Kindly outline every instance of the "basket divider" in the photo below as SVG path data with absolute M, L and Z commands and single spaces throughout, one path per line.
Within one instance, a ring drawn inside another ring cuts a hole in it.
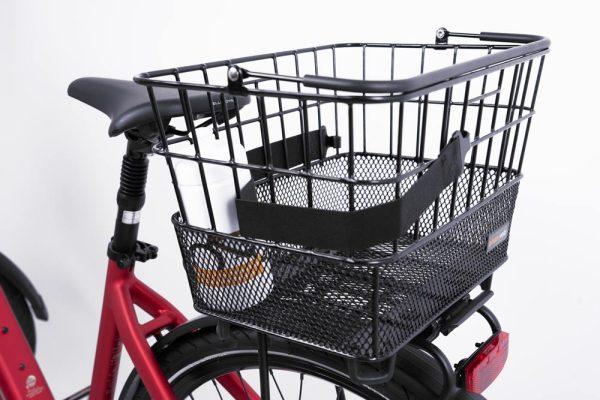
M 366 132 L 366 103 L 362 103 L 362 117 L 363 150 L 364 153 L 367 153 L 366 146 L 367 143 L 366 138 L 367 133 Z M 362 80 L 365 81 L 366 79 L 366 45 L 362 45 Z M 362 95 L 366 97 L 366 93 L 363 92 Z
M 375 355 L 379 354 L 379 312 L 380 271 L 380 266 L 373 266 L 372 275 L 372 291 L 373 289 L 372 298 L 372 329 L 373 335 L 372 339 L 373 353 Z
M 164 124 L 157 104 L 153 86 L 147 86 L 147 90 L 153 111 L 158 127 L 162 145 L 168 153 L 168 144 Z M 171 157 L 167 155 L 165 158 L 174 186 L 176 197 L 183 221 L 187 224 L 187 216 L 182 197 L 179 187 L 177 178 L 172 161 Z
M 319 128 L 322 126 L 321 105 L 321 101 L 316 99 L 317 117 L 317 125 Z M 319 76 L 318 61 L 318 53 L 316 47 L 313 51 L 314 65 L 315 75 Z M 325 155 L 326 149 L 323 149 L 322 143 L 320 140 L 318 143 L 319 149 L 319 153 L 321 156 L 321 160 L 325 158 L 326 154 Z M 318 87 L 315 92 L 320 95 L 320 89 Z
M 537 76 L 532 97 L 530 108 L 531 112 L 535 111 L 534 110 L 540 81 L 544 63 L 545 56 L 542 56 L 539 63 Z M 526 129 L 519 162 L 519 165 L 517 169 L 517 174 L 520 175 L 522 169 L 524 158 L 525 151 L 530 129 L 531 119 L 529 119 L 527 123 Z
M 236 163 L 232 137 L 231 132 L 229 121 L 229 115 L 228 108 L 226 105 L 226 101 L 225 94 L 221 93 L 220 97 L 221 103 L 221 110 L 223 114 L 224 118 L 225 130 L 228 144 L 228 148 L 234 182 L 235 191 L 237 200 L 241 198 L 240 186 L 239 181 L 237 166 L 234 164 Z
M 421 139 L 424 134 L 421 129 L 426 126 L 424 119 L 422 123 L 423 111 L 423 107 L 426 116 L 426 107 L 428 96 L 427 94 L 423 97 L 419 96 L 418 101 L 417 119 L 416 134 L 415 161 L 423 163 L 423 152 L 422 147 L 425 146 L 421 144 L 425 141 Z M 424 73 L 425 58 L 426 50 L 427 46 L 422 46 L 421 51 L 420 70 L 420 74 Z M 416 239 L 419 237 L 419 220 L 417 220 L 414 225 L 414 231 L 413 238 Z M 417 179 L 422 175 L 421 173 L 417 175 Z M 424 101 L 426 105 L 422 105 Z
M 522 118 L 525 105 L 525 101 L 529 86 L 530 77 L 533 63 L 533 60 L 529 60 L 527 67 L 527 70 L 520 103 L 518 115 L 518 119 Z M 516 126 L 515 130 L 509 163 L 507 170 L 508 170 L 506 181 L 507 183 L 510 179 L 510 172 L 513 166 L 516 149 L 520 131 L 521 123 Z
M 348 106 L 348 126 L 349 144 L 348 161 L 348 165 L 347 170 L 348 178 L 353 179 L 354 177 L 354 167 L 355 169 L 354 160 L 355 156 L 354 147 L 354 122 L 353 105 L 349 103 Z M 354 196 L 354 184 L 349 182 L 348 186 L 349 202 L 349 211 L 355 211 Z
M 260 128 L 263 151 L 267 168 L 267 177 L 269 184 L 270 195 L 271 203 L 276 203 L 276 198 L 273 171 L 273 166 L 268 128 L 268 124 L 266 114 L 266 109 L 264 96 L 259 96 L 257 100 L 258 111 L 260 119 Z
M 288 170 L 291 166 L 289 162 L 286 135 L 286 131 L 285 127 L 286 125 L 284 120 L 283 105 L 281 97 L 276 98 L 278 102 L 279 116 L 282 136 L 283 146 L 283 154 L 285 166 Z M 279 74 L 278 63 L 278 59 L 276 55 L 273 55 L 272 60 L 273 58 L 273 69 L 275 74 Z M 279 80 L 275 80 L 276 87 L 277 91 L 281 91 L 281 85 Z
M 207 209 L 212 230 L 216 230 L 216 224 L 214 214 L 204 167 L 198 142 L 198 138 L 193 118 L 191 105 L 187 91 L 187 89 L 179 89 L 179 95 L 183 110 L 183 114 L 187 129 L 192 135 L 196 161 L 198 165 L 200 175 Z M 212 101 L 209 96 L 208 100 L 211 105 L 213 120 L 217 120 L 212 105 Z
M 393 154 L 393 129 L 394 103 L 390 101 L 390 107 L 389 112 L 390 116 L 389 121 L 389 153 L 391 157 Z M 392 80 L 394 79 L 395 61 L 395 51 L 396 47 L 392 45 L 391 50 L 391 60 L 390 79 Z M 394 95 L 390 92 L 390 96 Z
M 515 65 L 508 106 L 506 113 L 505 124 L 509 124 L 513 119 L 518 95 L 520 91 L 523 68 L 523 63 Z M 510 126 L 508 129 L 504 130 L 498 160 L 494 185 L 494 190 L 498 188 L 508 145 L 511 130 Z
M 460 130 L 464 132 L 465 128 L 467 114 L 469 97 L 471 81 L 467 81 L 465 84 L 465 89 L 462 107 L 462 113 L 461 117 Z M 452 186 L 452 194 L 450 204 L 449 220 L 452 220 L 454 218 L 456 206 L 456 200 L 458 184 L 458 179 L 455 179 Z
M 489 171 L 492 148 L 493 148 L 493 136 L 489 137 L 484 167 L 481 187 L 480 194 L 480 201 L 485 197 L 486 188 L 487 184 L 487 179 Z M 495 129 L 497 116 L 499 107 L 499 103 L 503 81 L 504 74 L 505 70 L 501 69 L 499 74 L 497 92 L 495 96 L 494 106 L 492 114 L 491 125 L 491 129 L 492 133 Z
M 404 102 L 400 102 L 398 109 L 398 128 L 397 141 L 396 164 L 396 173 L 398 177 L 402 171 L 402 155 L 403 133 L 404 111 Z M 400 199 L 400 181 L 398 180 L 395 184 L 395 199 Z M 393 251 L 395 254 L 398 250 L 398 237 L 393 242 Z
M 440 138 L 440 144 L 439 149 L 442 150 L 446 144 L 448 140 L 448 134 L 451 105 L 452 99 L 453 87 L 450 87 L 445 90 L 444 104 L 443 109 L 442 122 L 442 126 Z M 439 200 L 440 202 L 439 195 L 435 200 L 434 204 L 433 225 L 432 229 L 434 230 L 437 229 L 438 224 L 439 212 Z
M 467 190 L 466 204 L 465 205 L 467 211 L 471 205 L 472 194 L 473 190 L 474 178 L 475 167 L 477 160 L 477 155 L 479 144 L 476 144 L 471 151 L 471 157 L 469 175 L 469 182 Z M 476 141 L 480 136 L 484 105 L 485 97 L 481 97 L 479 100 L 475 130 L 474 135 L 474 141 Z M 488 75 L 484 75 L 483 78 L 481 92 L 481 96 L 485 96 L 486 90 Z M 486 53 L 491 54 L 491 46 Z
M 214 108 L 212 97 L 212 94 L 209 90 L 207 93 L 207 98 L 211 115 L 213 130 L 216 139 L 220 138 L 219 137 L 219 130 L 217 122 L 216 114 Z M 208 84 L 210 83 L 206 67 L 202 67 L 203 77 L 205 83 Z M 193 123 L 193 118 L 192 121 Z
M 311 147 L 310 143 L 309 126 L 307 103 L 307 100 L 301 100 L 301 109 L 302 121 L 301 130 L 303 138 L 302 142 L 304 162 L 304 167 L 307 172 L 310 176 L 311 167 L 311 162 L 310 151 Z M 309 176 L 307 176 L 307 200 L 309 208 L 313 208 L 313 185 L 312 178 Z
M 334 104 L 335 131 L 336 142 L 340 140 L 339 133 L 339 116 L 338 104 L 337 100 Z M 332 58 L 333 78 L 337 77 L 337 71 L 336 52 L 336 48 L 335 44 L 332 48 Z M 340 150 L 339 147 L 335 149 L 337 155 L 339 155 Z M 337 96 L 338 91 L 334 89 L 334 95 Z

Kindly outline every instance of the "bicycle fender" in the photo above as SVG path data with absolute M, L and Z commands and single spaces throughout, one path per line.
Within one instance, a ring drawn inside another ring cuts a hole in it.
M 1 253 L 0 254 L 0 276 L 15 287 L 27 300 L 33 311 L 33 312 L 37 319 L 48 321 L 48 312 L 45 304 L 41 296 L 29 279 L 12 261 Z

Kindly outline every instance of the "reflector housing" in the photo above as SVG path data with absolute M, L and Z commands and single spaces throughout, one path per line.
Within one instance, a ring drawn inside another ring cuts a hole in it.
M 499 332 L 494 335 L 477 350 L 471 357 L 464 368 L 464 375 L 465 389 L 470 392 L 481 394 L 498 376 L 502 370 L 507 360 L 509 345 L 509 334 L 505 332 Z

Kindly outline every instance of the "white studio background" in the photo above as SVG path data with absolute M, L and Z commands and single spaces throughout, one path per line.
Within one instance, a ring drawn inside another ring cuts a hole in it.
M 464 32 L 501 31 L 549 35 L 553 42 L 545 68 L 512 233 L 509 262 L 495 275 L 495 292 L 491 305 L 511 337 L 511 351 L 506 369 L 486 394 L 490 400 L 517 399 L 600 399 L 596 384 L 599 352 L 593 339 L 599 330 L 600 276 L 598 256 L 600 212 L 598 112 L 598 88 L 595 20 L 597 15 L 585 1 L 571 1 L 559 7 L 547 2 L 507 1 L 494 3 L 475 1 L 435 2 L 215 1 L 30 1 L 4 0 L 0 11 L 0 113 L 3 127 L 0 136 L 0 249 L 27 272 L 49 306 L 50 322 L 38 324 L 38 358 L 57 399 L 89 384 L 102 295 L 107 243 L 112 233 L 120 162 L 125 144 L 123 137 L 108 139 L 108 118 L 66 95 L 68 83 L 84 75 L 127 79 L 143 71 L 333 42 L 352 41 L 399 42 L 431 42 L 438 26 Z M 175 203 L 164 161 L 155 157 L 151 165 L 146 206 L 143 211 L 140 238 L 160 245 L 159 260 L 139 265 L 137 274 L 191 317 L 195 315 L 170 219 Z M 471 321 L 443 346 L 455 360 L 473 351 L 472 343 L 487 334 L 480 322 Z M 121 376 L 129 372 L 130 364 L 125 356 Z

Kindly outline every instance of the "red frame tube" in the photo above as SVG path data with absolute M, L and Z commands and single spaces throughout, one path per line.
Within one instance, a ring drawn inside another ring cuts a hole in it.
M 186 322 L 186 318 L 170 303 L 136 277 L 132 269 L 120 269 L 114 261 L 109 260 L 102 313 L 90 394 L 90 400 L 108 400 L 113 399 L 122 345 L 124 345 L 144 385 L 153 399 L 174 400 L 175 396 L 162 372 L 146 339 L 166 329 L 171 329 Z M 246 399 L 246 391 L 252 400 L 260 399 L 249 385 L 239 379 L 234 373 L 217 378 L 223 387 L 236 399 Z M 155 319 L 140 325 L 135 313 L 135 304 Z
M 125 346 L 142 381 L 152 399 L 174 400 L 175 396 L 161 370 L 147 341 L 148 337 L 157 335 L 164 330 L 169 330 L 186 322 L 186 318 L 173 305 L 152 289 L 139 280 L 134 274 L 133 269 L 120 269 L 114 261 L 109 260 L 98 339 L 89 400 L 111 400 L 114 396 L 117 375 L 122 347 Z M 53 396 L 5 295 L 0 287 L 0 398 L 17 399 L 52 400 Z M 259 400 L 260 398 L 251 387 L 233 372 L 217 379 L 224 388 L 237 400 Z M 135 304 L 154 318 L 148 322 L 139 324 L 135 310 Z
M 19 324 L 14 315 L 4 292 L 0 286 L 0 398 L 13 399 L 53 400 L 53 397 L 25 336 Z

